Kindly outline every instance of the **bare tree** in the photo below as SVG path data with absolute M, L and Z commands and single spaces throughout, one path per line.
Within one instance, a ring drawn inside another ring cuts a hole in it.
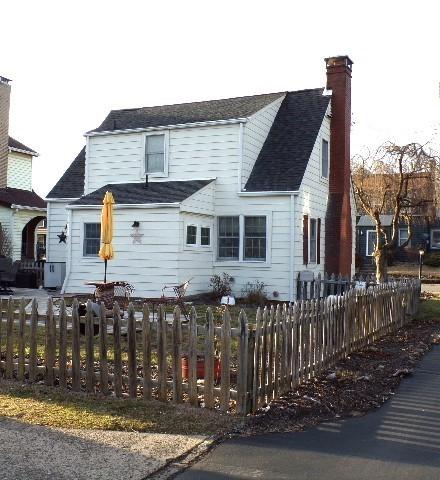
M 415 143 L 400 146 L 390 142 L 379 147 L 375 152 L 364 156 L 358 155 L 352 159 L 353 186 L 358 205 L 362 211 L 373 219 L 376 233 L 376 240 L 373 254 L 376 265 L 376 275 L 379 282 L 387 281 L 387 262 L 389 255 L 394 253 L 398 247 L 399 229 L 399 224 L 404 223 L 408 226 L 408 239 L 400 247 L 405 247 L 409 242 L 413 234 L 414 215 L 420 214 L 421 211 L 430 216 L 436 215 L 437 196 L 436 189 L 439 159 L 428 147 Z M 392 215 L 391 228 L 391 233 L 387 232 L 382 223 L 381 215 L 388 214 Z

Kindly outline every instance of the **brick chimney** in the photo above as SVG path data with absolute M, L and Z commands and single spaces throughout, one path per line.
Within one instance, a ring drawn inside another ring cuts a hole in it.
M 0 188 L 6 187 L 7 177 L 7 170 L 9 147 L 9 117 L 10 95 L 10 80 L 0 76 Z
M 352 60 L 347 56 L 325 58 L 327 73 L 327 89 L 332 91 L 331 104 L 330 154 L 329 195 L 325 222 L 326 228 L 325 249 L 325 272 L 330 273 L 351 275 L 352 254 L 352 237 L 353 239 L 350 197 L 350 181 L 351 177 L 350 162 L 350 136 L 351 114 L 351 86 Z

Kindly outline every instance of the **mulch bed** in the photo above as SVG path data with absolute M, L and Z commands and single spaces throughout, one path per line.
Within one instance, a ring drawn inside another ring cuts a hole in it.
M 302 430 L 319 423 L 344 417 L 362 416 L 369 411 L 378 408 L 393 395 L 403 377 L 411 374 L 415 366 L 432 345 L 440 343 L 440 319 L 436 320 L 415 320 L 397 331 L 383 337 L 378 341 L 340 361 L 331 369 L 324 372 L 320 377 L 310 380 L 271 404 L 263 407 L 254 415 L 250 417 L 244 426 L 236 434 L 252 435 L 261 433 Z

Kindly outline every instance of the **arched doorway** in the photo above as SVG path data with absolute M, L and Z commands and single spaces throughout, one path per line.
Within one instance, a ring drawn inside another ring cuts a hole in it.
M 21 255 L 22 259 L 39 260 L 45 252 L 45 238 L 38 238 L 36 230 L 38 225 L 44 220 L 46 220 L 46 216 L 36 216 L 27 222 L 22 231 L 21 248 Z M 39 235 L 43 236 L 43 233 Z M 42 232 L 45 230 L 41 229 Z

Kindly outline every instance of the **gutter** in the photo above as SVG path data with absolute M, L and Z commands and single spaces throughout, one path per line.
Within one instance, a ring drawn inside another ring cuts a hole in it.
M 244 191 L 239 191 L 241 192 L 237 192 L 237 195 L 241 197 L 263 196 L 290 196 L 295 195 L 295 196 L 299 194 L 299 191 L 254 191 L 250 192 Z
M 43 207 L 32 207 L 19 205 L 15 204 L 11 204 L 11 208 L 13 209 L 20 210 L 27 210 L 38 211 L 42 211 L 46 212 L 47 210 L 47 208 Z
M 153 209 L 154 208 L 179 208 L 182 202 L 174 202 L 172 203 L 159 203 L 137 204 L 117 204 L 113 206 L 115 210 L 132 208 L 136 209 L 137 208 L 142 209 L 149 208 Z M 65 209 L 71 210 L 94 209 L 102 210 L 102 205 L 67 205 Z
M 209 126 L 224 125 L 239 124 L 245 123 L 249 120 L 246 118 L 235 118 L 237 119 L 219 120 L 197 122 L 171 125 L 155 126 L 143 128 L 125 129 L 106 131 L 101 131 L 97 132 L 93 131 L 86 132 L 84 135 L 85 137 L 89 137 L 109 135 L 126 134 L 133 133 L 138 133 L 161 130 L 170 129 L 176 129 L 189 128 Z
M 9 147 L 9 152 L 15 152 L 29 155 L 34 157 L 38 157 L 39 155 L 37 152 L 20 149 L 12 147 Z

